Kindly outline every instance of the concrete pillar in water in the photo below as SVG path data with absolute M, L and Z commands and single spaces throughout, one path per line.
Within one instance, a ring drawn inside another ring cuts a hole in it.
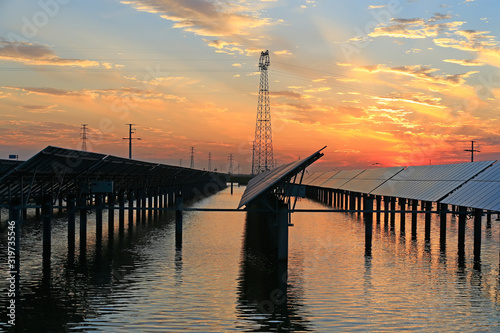
M 143 224 L 146 223 L 147 217 L 147 190 L 142 190 L 141 193 L 141 221 Z
M 168 194 L 168 207 L 174 207 L 174 191 L 171 187 Z
M 476 262 L 480 262 L 481 248 L 482 225 L 482 220 L 483 210 L 479 209 L 474 209 L 474 259 Z
M 465 232 L 466 228 L 467 210 L 465 207 L 457 207 L 458 209 L 459 218 L 458 231 L 458 255 L 459 263 L 464 263 L 465 253 Z
M 58 209 L 58 213 L 61 214 L 63 213 L 63 195 L 61 192 L 58 197 L 58 203 L 59 207 Z
M 384 225 L 386 225 L 387 227 L 389 220 L 389 211 L 390 197 L 384 196 Z
M 131 189 L 130 188 L 127 192 L 128 208 L 128 224 L 129 228 L 132 228 L 133 226 L 133 218 L 134 214 L 133 210 L 134 206 L 134 191 Z
M 405 234 L 406 228 L 406 208 L 407 200 L 404 198 L 399 198 L 399 203 L 401 211 L 400 216 L 400 232 L 401 234 Z
M 418 200 L 412 200 L 412 229 L 411 234 L 412 232 L 412 238 L 414 241 L 417 237 L 417 225 L 418 217 L 417 213 L 418 207 Z
M 151 221 L 153 216 L 153 212 L 154 204 L 153 199 L 154 201 L 154 189 L 148 189 L 147 195 L 148 201 L 147 207 L 148 207 L 147 213 L 148 217 L 148 221 Z
M 67 196 L 68 203 L 67 201 L 68 223 L 68 259 L 71 263 L 74 259 L 75 247 L 75 234 L 76 208 L 75 197 L 72 193 Z
M 99 244 L 102 240 L 102 233 L 103 213 L 103 194 L 97 194 L 96 197 L 96 239 Z
M 51 222 L 53 205 L 52 204 L 52 196 L 46 195 L 43 199 L 42 204 L 42 208 L 43 240 L 43 266 L 45 270 L 50 269 L 51 249 Z
M 391 230 L 393 230 L 395 229 L 395 225 L 396 207 L 396 198 L 394 197 L 390 197 L 390 209 L 391 211 L 390 216 L 390 220 Z
M 426 201 L 422 201 L 422 209 L 425 209 L 425 240 L 428 241 L 430 240 L 431 226 L 431 213 L 430 213 L 432 210 L 432 202 Z
M 376 219 L 377 223 L 380 223 L 381 219 L 381 203 L 382 197 L 380 196 L 376 196 L 376 211 L 377 209 L 376 215 Z
M 108 238 L 112 238 L 114 234 L 114 214 L 115 198 L 115 194 L 111 192 L 108 196 Z
M 159 197 L 158 189 L 156 188 L 152 190 L 153 202 L 153 209 L 154 207 L 153 214 L 155 219 L 158 213 L 158 204 L 159 200 L 158 195 Z
M 363 205 L 365 211 L 363 215 L 365 224 L 365 256 L 372 256 L 372 245 L 373 223 L 373 197 L 370 195 L 364 195 L 364 201 Z
M 440 216 L 440 244 L 441 250 L 444 250 L 446 246 L 446 229 L 447 219 L 448 205 L 446 204 L 439 204 Z
M 136 195 L 136 224 L 139 224 L 141 220 L 142 216 L 142 210 L 141 212 L 142 204 L 142 190 L 137 190 Z
M 122 233 L 124 232 L 125 216 L 125 194 L 123 190 L 121 190 L 118 195 L 119 207 L 119 232 Z
M 87 222 L 86 197 L 83 193 L 79 199 L 79 203 L 78 207 L 80 212 L 80 255 L 83 259 L 84 258 L 86 254 L 87 232 Z
M 169 189 L 165 188 L 163 190 L 163 208 L 165 208 L 169 207 L 168 202 L 168 190 Z M 165 212 L 166 214 L 166 211 Z
M 280 202 L 278 205 L 278 210 L 276 215 L 278 228 L 278 261 L 288 261 L 288 249 L 289 229 L 288 231 L 289 225 L 289 220 L 288 205 Z
M 158 198 L 158 206 L 159 210 L 158 212 L 159 216 L 162 216 L 164 212 L 163 213 L 162 207 L 163 209 L 164 199 L 164 192 L 163 188 L 157 190 Z
M 182 247 L 183 229 L 183 197 L 181 193 L 177 194 L 176 195 L 175 200 L 176 212 L 175 210 L 176 220 L 176 230 L 175 234 L 176 240 L 176 245 L 177 249 Z
M 360 211 L 363 209 L 363 195 L 360 193 L 356 193 L 356 197 L 358 202 L 357 206 L 357 210 Z M 357 213 L 360 214 L 360 212 Z

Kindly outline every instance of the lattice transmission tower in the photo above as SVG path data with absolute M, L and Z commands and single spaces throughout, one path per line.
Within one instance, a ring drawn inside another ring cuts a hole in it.
M 258 174 L 273 169 L 274 165 L 273 158 L 273 146 L 272 139 L 271 118 L 269 92 L 268 72 L 268 68 L 270 65 L 270 60 L 269 51 L 261 52 L 259 61 L 260 77 L 260 81 L 257 113 L 255 135 L 255 139 L 253 145 L 252 174 Z
M 87 141 L 88 137 L 87 132 L 88 128 L 88 124 L 82 124 L 81 132 L 82 136 L 81 138 L 82 142 L 82 146 L 81 150 L 83 151 L 87 151 Z

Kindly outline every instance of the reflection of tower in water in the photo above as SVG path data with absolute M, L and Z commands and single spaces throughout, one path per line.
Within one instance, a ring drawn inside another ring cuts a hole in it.
M 307 324 L 298 311 L 300 307 L 296 304 L 296 300 L 289 299 L 290 286 L 287 281 L 287 262 L 278 261 L 275 248 L 268 229 L 268 214 L 248 211 L 246 219 L 242 258 L 240 266 L 240 274 L 238 292 L 239 303 L 237 309 L 239 317 L 250 324 L 254 331 L 300 331 L 307 330 Z

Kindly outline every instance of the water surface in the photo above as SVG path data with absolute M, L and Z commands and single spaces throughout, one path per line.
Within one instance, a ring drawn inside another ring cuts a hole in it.
M 22 309 L 19 309 L 17 331 L 90 332 L 227 332 L 236 331 L 259 332 L 285 331 L 308 332 L 390 332 L 413 331 L 444 332 L 500 332 L 499 291 L 499 229 L 497 220 L 489 227 L 483 225 L 482 261 L 475 265 L 472 250 L 472 222 L 467 225 L 465 262 L 459 263 L 457 256 L 457 220 L 449 217 L 446 249 L 442 252 L 439 242 L 439 221 L 433 217 L 430 244 L 424 241 L 423 220 L 419 221 L 419 233 L 415 241 L 409 233 L 401 234 L 398 220 L 393 230 L 383 222 L 374 225 L 372 257 L 365 257 L 363 220 L 357 214 L 295 213 L 290 231 L 289 267 L 277 264 L 269 254 L 264 232 L 254 226 L 258 224 L 242 212 L 186 212 L 184 218 L 184 236 L 182 248 L 175 247 L 175 225 L 172 214 L 152 217 L 146 222 L 120 233 L 116 224 L 113 241 L 109 241 L 105 222 L 101 244 L 95 242 L 95 215 L 89 214 L 88 247 L 84 257 L 79 253 L 78 236 L 74 260 L 68 260 L 66 220 L 65 215 L 57 215 L 53 222 L 53 244 L 50 270 L 43 270 L 40 220 L 30 218 L 22 228 L 21 269 Z M 232 197 L 229 189 L 196 203 L 193 207 L 236 208 L 244 188 L 240 187 Z M 6 236 L 3 232 L 0 243 L 1 287 L 0 301 L 4 309 L 7 302 Z M 323 208 L 320 204 L 307 200 L 298 202 L 298 208 Z M 0 330 L 14 330 L 6 325 L 7 319 L 2 311 Z M 406 231 L 411 230 L 408 215 Z

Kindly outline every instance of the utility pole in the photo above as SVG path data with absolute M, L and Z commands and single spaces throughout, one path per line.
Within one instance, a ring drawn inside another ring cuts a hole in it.
M 474 152 L 481 152 L 478 150 L 474 149 L 474 145 L 475 141 L 471 141 L 471 149 L 467 149 L 463 151 L 470 152 L 471 154 L 471 162 L 474 162 Z
M 229 174 L 233 174 L 233 169 L 234 155 L 231 153 L 228 158 L 229 162 L 229 168 L 228 172 Z
M 82 137 L 82 151 L 87 151 L 87 128 L 88 124 L 82 124 L 82 129 L 81 127 L 82 133 L 81 131 Z
M 208 170 L 209 172 L 212 171 L 211 168 L 211 152 L 209 152 L 208 155 Z
M 141 138 L 133 138 L 132 135 L 133 133 L 134 135 L 135 131 L 132 126 L 136 124 L 125 124 L 129 126 L 129 137 L 127 138 L 123 138 L 124 140 L 128 140 L 129 142 L 129 159 L 132 159 L 132 140 L 141 140 Z
M 190 168 L 194 169 L 194 147 L 191 147 L 191 157 Z

